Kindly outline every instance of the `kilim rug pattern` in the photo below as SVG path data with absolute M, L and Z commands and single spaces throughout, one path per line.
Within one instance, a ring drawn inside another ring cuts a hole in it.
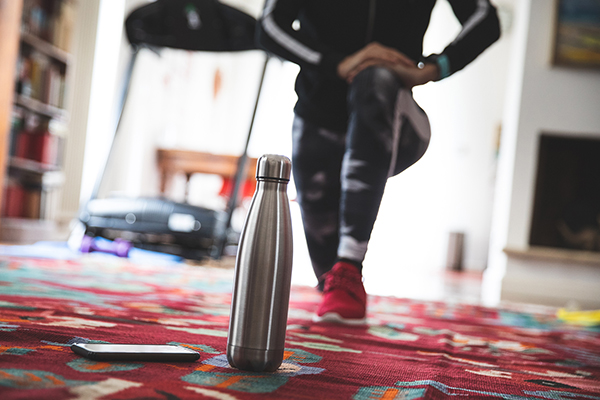
M 320 295 L 311 287 L 293 287 L 284 364 L 276 373 L 250 373 L 230 368 L 225 357 L 232 271 L 183 265 L 142 265 L 115 258 L 93 257 L 64 261 L 3 257 L 0 261 L 0 399 L 297 399 L 424 399 L 461 398 L 522 400 L 527 399 L 600 399 L 600 332 L 596 329 L 563 325 L 548 313 L 371 296 L 369 300 L 369 326 L 353 327 L 311 323 L 311 319 Z M 74 354 L 68 346 L 75 341 L 102 343 L 180 344 L 199 351 L 202 357 L 196 362 L 178 363 L 134 362 L 94 362 Z

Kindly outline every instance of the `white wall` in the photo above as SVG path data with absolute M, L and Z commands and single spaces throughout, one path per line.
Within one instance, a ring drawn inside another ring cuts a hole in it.
M 556 3 L 548 0 L 520 0 L 517 14 L 524 17 L 516 20 L 516 33 L 510 82 L 513 86 L 506 100 L 506 111 L 498 174 L 497 196 L 492 227 L 493 237 L 490 249 L 490 268 L 486 272 L 487 304 L 495 304 L 500 298 L 501 280 L 512 263 L 503 253 L 503 248 L 527 249 L 532 213 L 538 140 L 542 132 L 553 132 L 579 136 L 600 136 L 600 72 L 552 66 L 551 62 Z
M 70 115 L 69 126 L 69 135 L 65 145 L 65 158 L 64 162 L 65 176 L 65 184 L 60 205 L 59 220 L 68 222 L 75 217 L 80 205 L 80 194 L 85 181 L 89 176 L 82 171 L 85 160 L 85 152 L 86 142 L 89 137 L 87 133 L 93 84 L 94 63 L 96 59 L 95 45 L 98 38 L 98 28 L 101 0 L 90 0 L 77 4 L 77 17 L 73 41 L 73 52 L 74 62 L 69 68 L 67 107 Z
M 110 139 L 116 123 L 115 108 L 118 77 L 119 52 L 114 52 L 120 43 L 123 30 L 124 0 L 101 0 L 98 15 L 98 31 L 94 48 L 94 61 L 91 76 L 92 87 L 89 96 L 89 113 L 87 122 L 86 137 L 82 173 L 85 178 L 82 182 L 79 200 L 84 202 L 88 200 L 92 192 L 99 170 L 103 167 L 106 155 L 110 146 Z

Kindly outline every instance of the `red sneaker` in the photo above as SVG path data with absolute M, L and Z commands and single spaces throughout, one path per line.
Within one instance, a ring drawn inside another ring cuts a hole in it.
M 352 264 L 340 261 L 335 264 L 331 271 L 325 274 L 325 281 L 322 301 L 313 320 L 316 322 L 332 322 L 348 324 L 362 324 L 366 323 L 366 304 L 367 296 L 362 283 L 362 276 L 356 267 Z

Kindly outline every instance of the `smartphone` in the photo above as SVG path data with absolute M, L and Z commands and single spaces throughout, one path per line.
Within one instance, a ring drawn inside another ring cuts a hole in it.
M 198 360 L 200 356 L 199 352 L 177 345 L 152 345 L 130 344 L 118 344 L 76 343 L 71 345 L 72 351 L 84 357 L 97 361 L 185 361 L 189 362 Z

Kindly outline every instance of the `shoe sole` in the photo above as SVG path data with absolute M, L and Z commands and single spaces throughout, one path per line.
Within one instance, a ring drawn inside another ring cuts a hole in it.
M 354 318 L 345 318 L 337 313 L 333 312 L 329 312 L 321 316 L 315 315 L 313 318 L 313 322 L 327 322 L 344 324 L 351 325 L 363 325 L 367 324 L 367 318 L 365 317 L 360 319 Z

